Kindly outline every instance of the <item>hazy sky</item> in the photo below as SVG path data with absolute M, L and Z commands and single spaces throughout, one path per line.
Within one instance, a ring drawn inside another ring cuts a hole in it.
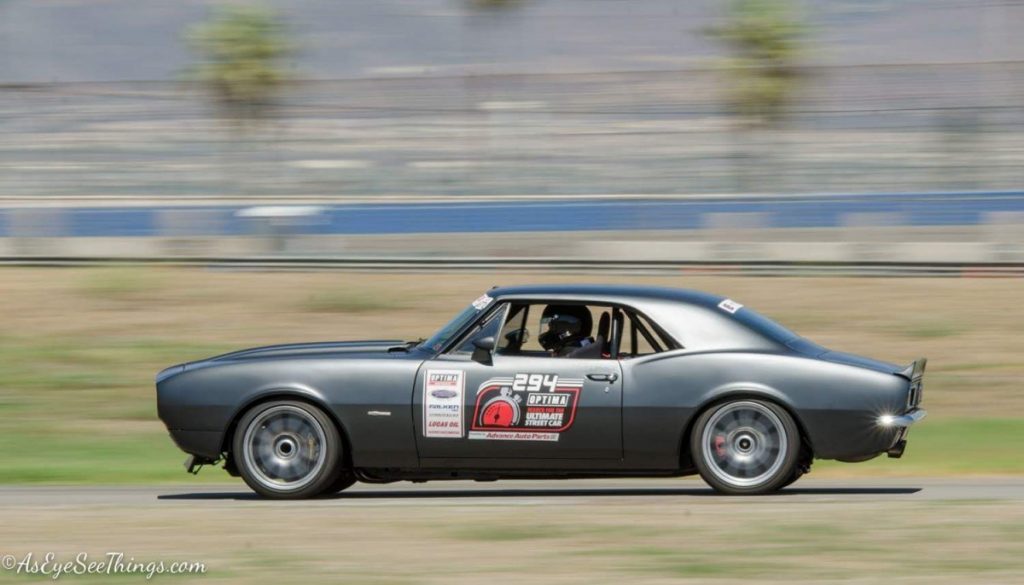
M 719 51 L 701 32 L 719 16 L 723 0 L 525 0 L 517 7 L 496 13 L 467 10 L 463 0 L 280 0 L 272 3 L 288 21 L 301 51 L 294 64 L 304 78 L 330 78 L 391 76 L 686 68 L 709 63 Z M 201 0 L 0 0 L 0 82 L 163 80 L 178 77 L 192 59 L 181 40 L 183 30 L 206 17 L 212 2 Z M 854 64 L 1024 59 L 1024 44 L 1017 33 L 1024 22 L 1024 3 L 1013 0 L 820 0 L 803 2 L 804 11 L 816 24 L 812 58 L 817 62 Z

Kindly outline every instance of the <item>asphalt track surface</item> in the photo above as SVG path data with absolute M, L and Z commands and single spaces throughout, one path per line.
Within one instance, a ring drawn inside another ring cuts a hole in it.
M 403 482 L 379 485 L 359 484 L 335 496 L 303 501 L 275 501 L 259 499 L 242 484 L 182 484 L 135 487 L 59 486 L 0 486 L 0 508 L 90 507 L 94 506 L 137 507 L 213 506 L 218 507 L 253 506 L 333 507 L 420 507 L 442 505 L 481 505 L 497 503 L 531 506 L 592 504 L 596 502 L 627 504 L 631 502 L 646 503 L 659 499 L 694 504 L 709 503 L 764 503 L 773 501 L 789 503 L 861 503 L 891 501 L 1024 501 L 1024 482 L 1023 478 L 964 478 L 820 480 L 808 478 L 777 494 L 758 497 L 734 497 L 718 495 L 702 483 L 693 479 L 651 479 L 508 481 L 481 483 L 468 481 L 434 482 L 419 484 Z

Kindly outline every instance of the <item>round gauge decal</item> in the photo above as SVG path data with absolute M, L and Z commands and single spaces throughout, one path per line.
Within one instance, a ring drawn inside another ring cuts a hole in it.
M 510 427 L 518 422 L 520 409 L 518 403 L 506 396 L 500 396 L 492 399 L 485 404 L 480 416 L 480 426 L 497 427 Z

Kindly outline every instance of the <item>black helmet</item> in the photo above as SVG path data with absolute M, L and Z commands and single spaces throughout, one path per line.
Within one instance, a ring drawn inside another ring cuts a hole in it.
M 544 310 L 541 320 L 542 328 L 545 324 L 548 328 L 538 336 L 538 341 L 546 350 L 553 351 L 559 350 L 566 345 L 584 338 L 588 336 L 592 327 L 592 318 L 588 309 L 581 305 L 549 305 Z

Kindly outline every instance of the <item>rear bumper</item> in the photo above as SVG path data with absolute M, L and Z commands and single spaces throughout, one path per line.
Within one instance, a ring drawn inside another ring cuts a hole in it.
M 898 430 L 897 437 L 893 444 L 885 453 L 891 458 L 900 458 L 903 454 L 906 448 L 908 431 L 909 427 L 927 416 L 927 411 L 920 409 L 916 409 L 899 416 L 881 417 L 879 422 L 883 425 Z
M 923 419 L 927 416 L 927 411 L 923 409 L 918 408 L 902 415 L 884 415 L 879 418 L 879 424 L 883 426 L 902 428 L 906 428 Z

